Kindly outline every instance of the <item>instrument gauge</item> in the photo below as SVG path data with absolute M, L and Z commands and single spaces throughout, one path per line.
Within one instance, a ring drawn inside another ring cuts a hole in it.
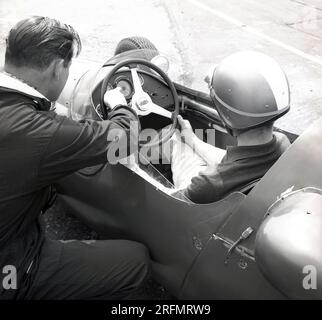
M 121 92 L 125 97 L 127 99 L 131 98 L 131 97 L 133 93 L 133 89 L 132 84 L 128 81 L 124 79 L 121 79 L 116 82 L 116 87 L 117 87 L 121 88 Z

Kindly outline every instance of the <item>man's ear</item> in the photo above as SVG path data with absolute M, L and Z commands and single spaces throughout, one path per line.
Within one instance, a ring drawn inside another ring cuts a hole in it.
M 57 80 L 59 80 L 59 78 L 62 72 L 65 68 L 64 64 L 65 64 L 63 59 L 55 59 L 50 66 L 53 78 Z

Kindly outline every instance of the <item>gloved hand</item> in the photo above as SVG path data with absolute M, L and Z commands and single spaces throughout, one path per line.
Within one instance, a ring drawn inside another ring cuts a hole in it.
M 181 135 L 186 143 L 189 145 L 191 145 L 195 137 L 196 137 L 194 133 L 191 125 L 189 121 L 182 118 L 182 116 L 178 115 L 177 119 L 180 127 L 181 133 Z
M 123 105 L 121 106 L 127 106 L 127 104 L 126 100 L 124 96 L 121 92 L 121 88 L 117 87 L 116 88 L 111 90 L 107 90 L 104 96 L 104 101 L 105 105 L 113 109 L 117 106 Z

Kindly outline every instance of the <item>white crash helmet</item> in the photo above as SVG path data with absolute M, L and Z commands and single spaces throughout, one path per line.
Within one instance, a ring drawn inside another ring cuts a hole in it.
M 210 95 L 220 116 L 226 127 L 229 131 L 236 132 L 241 132 L 261 126 L 266 123 L 274 121 L 288 112 L 290 108 L 290 90 L 288 80 L 284 72 L 275 60 L 264 54 L 251 51 L 244 51 L 229 56 L 220 63 L 212 68 L 212 75 L 206 77 L 210 90 Z

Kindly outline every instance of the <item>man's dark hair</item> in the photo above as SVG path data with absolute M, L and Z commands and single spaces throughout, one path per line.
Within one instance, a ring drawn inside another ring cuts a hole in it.
M 20 67 L 25 66 L 43 70 L 47 68 L 56 59 L 63 59 L 66 67 L 71 59 L 79 54 L 81 50 L 81 41 L 79 35 L 70 25 L 64 24 L 57 20 L 46 17 L 35 16 L 18 22 L 10 31 L 6 43 L 5 63 Z

